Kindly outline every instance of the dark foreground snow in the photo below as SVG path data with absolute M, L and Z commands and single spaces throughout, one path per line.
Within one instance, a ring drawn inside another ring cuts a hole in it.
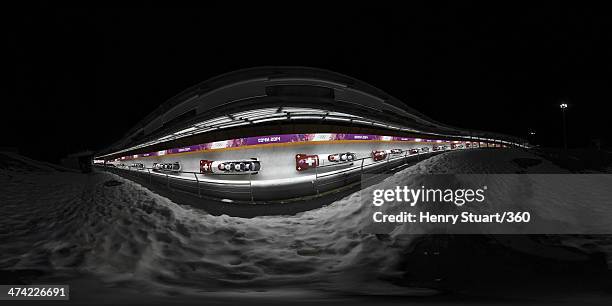
M 412 235 L 410 226 L 399 228 L 389 235 L 366 234 L 362 227 L 371 217 L 371 204 L 362 202 L 358 193 L 325 207 L 293 216 L 260 217 L 249 219 L 209 215 L 202 211 L 179 205 L 121 177 L 106 173 L 85 174 L 64 172 L 24 159 L 21 166 L 12 163 L 12 156 L 0 155 L 4 163 L 12 166 L 0 169 L 0 278 L 2 282 L 69 283 L 73 288 L 74 300 L 84 302 L 91 296 L 98 303 L 150 303 L 220 301 L 245 298 L 266 303 L 288 300 L 300 302 L 342 301 L 360 296 L 368 302 L 374 296 L 430 296 L 445 292 L 482 296 L 515 298 L 523 293 L 537 296 L 562 295 L 554 299 L 585 299 L 592 302 L 609 301 L 609 286 L 600 288 L 601 277 L 609 284 L 611 239 L 606 236 L 505 237 L 435 237 Z M 391 179 L 400 182 L 408 173 L 566 173 L 544 160 L 535 165 L 520 162 L 520 158 L 538 158 L 522 151 L 492 149 L 455 152 L 435 156 L 394 175 Z M 552 283 L 541 288 L 509 282 L 505 277 L 493 277 L 486 270 L 469 275 L 460 266 L 471 265 L 479 272 L 480 261 L 485 266 L 509 267 L 521 273 L 533 272 L 533 277 L 570 265 L 580 270 L 591 269 L 597 278 L 577 292 L 565 288 L 574 288 L 572 269 L 544 279 Z M 435 253 L 447 251 L 451 256 L 440 259 L 429 256 Z M 602 214 L 612 214 L 612 206 L 599 208 Z M 509 259 L 497 254 L 519 254 Z M 565 277 L 569 279 L 557 285 L 555 281 Z M 463 280 L 468 280 L 474 285 L 462 286 Z M 540 272 L 532 270 L 537 266 L 545 267 Z M 112 179 L 123 184 L 108 184 Z M 486 275 L 487 279 L 478 279 L 478 275 Z

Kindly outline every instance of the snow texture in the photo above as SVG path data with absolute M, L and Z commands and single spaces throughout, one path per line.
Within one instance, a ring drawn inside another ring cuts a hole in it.
M 194 293 L 211 294 L 290 291 L 309 292 L 329 292 L 424 295 L 431 294 L 431 290 L 403 287 L 388 281 L 401 274 L 397 267 L 417 236 L 403 236 L 411 230 L 408 226 L 384 239 L 362 231 L 363 224 L 371 218 L 371 204 L 362 202 L 358 192 L 328 206 L 291 216 L 258 217 L 250 219 L 210 215 L 205 212 L 176 204 L 133 182 L 109 173 L 85 174 L 59 171 L 55 168 L 26 159 L 4 155 L 0 164 L 0 216 L 0 270 L 34 270 L 57 276 L 73 277 L 80 274 L 94 275 L 107 284 L 163 293 Z M 537 158 L 530 154 L 515 150 L 482 149 L 453 152 L 438 155 L 397 173 L 390 179 L 400 181 L 406 174 L 417 173 L 564 173 L 567 172 L 545 161 L 526 168 L 512 161 L 518 158 Z M 568 239 L 562 243 L 590 252 L 595 249 L 610 252 L 608 239 L 580 237 Z M 123 184 L 104 184 L 112 179 Z

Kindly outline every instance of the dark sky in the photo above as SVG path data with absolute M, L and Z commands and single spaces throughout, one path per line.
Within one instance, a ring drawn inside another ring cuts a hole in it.
M 434 119 L 461 127 L 493 131 L 526 137 L 528 127 L 536 130 L 538 143 L 559 146 L 561 139 L 561 114 L 558 105 L 561 99 L 569 100 L 568 127 L 571 146 L 585 146 L 593 138 L 609 139 L 610 126 L 606 107 L 611 99 L 612 21 L 606 8 L 538 2 L 495 4 L 455 1 L 449 4 L 412 2 L 407 6 L 387 7 L 377 6 L 381 1 L 362 6 L 349 2 L 330 8 L 329 2 L 305 2 L 247 5 L 238 4 L 191 7 L 162 7 L 143 2 L 129 7 L 101 7 L 79 8 L 57 7 L 45 2 L 8 11 L 8 29 L 9 69 L 13 71 L 3 104 L 8 106 L 8 119 L 2 121 L 2 146 L 19 147 L 22 153 L 39 159 L 56 160 L 63 155 L 82 149 L 100 149 L 116 140 L 162 102 L 186 88 L 213 76 L 233 70 L 262 65 L 298 65 L 325 68 L 361 79 L 387 92 Z

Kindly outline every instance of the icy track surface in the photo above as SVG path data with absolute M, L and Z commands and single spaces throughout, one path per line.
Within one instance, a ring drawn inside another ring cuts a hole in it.
M 0 217 L 0 270 L 36 270 L 60 277 L 81 274 L 94 275 L 108 285 L 149 292 L 153 289 L 160 294 L 181 293 L 224 294 L 228 293 L 292 291 L 394 294 L 430 294 L 427 290 L 395 285 L 391 281 L 404 271 L 398 271 L 398 265 L 417 237 L 402 235 L 410 232 L 410 227 L 402 228 L 384 239 L 362 232 L 361 228 L 371 216 L 371 204 L 361 202 L 357 193 L 326 207 L 292 216 L 259 217 L 251 219 L 209 215 L 201 211 L 178 205 L 130 181 L 108 173 L 84 174 L 60 171 L 34 161 L 0 154 Z M 513 150 L 484 149 L 451 152 L 433 157 L 394 175 L 391 179 L 400 182 L 407 173 L 564 173 L 567 172 L 545 161 L 526 168 L 511 161 L 517 158 L 536 158 L 528 153 Z M 607 245 L 598 244 L 586 238 L 577 238 L 563 243 L 579 248 L 586 245 L 606 251 Z M 105 186 L 109 180 L 120 181 L 121 185 Z

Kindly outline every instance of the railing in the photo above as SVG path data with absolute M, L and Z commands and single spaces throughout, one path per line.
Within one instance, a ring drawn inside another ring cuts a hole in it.
M 352 161 L 323 165 L 314 168 L 314 174 L 299 176 L 289 182 L 278 180 L 254 180 L 251 173 L 243 180 L 234 180 L 208 179 L 219 175 L 188 171 L 161 171 L 157 169 L 144 167 L 101 167 L 105 170 L 128 177 L 140 178 L 142 183 L 163 186 L 168 189 L 186 192 L 199 197 L 231 202 L 262 204 L 274 202 L 288 202 L 313 197 L 319 197 L 331 191 L 355 184 L 361 183 L 361 177 L 365 174 L 383 174 L 404 165 L 413 160 L 420 161 L 423 155 L 429 156 L 449 151 L 433 151 L 410 154 L 407 149 L 400 155 L 388 154 L 384 160 L 376 161 L 370 156 L 356 159 Z

